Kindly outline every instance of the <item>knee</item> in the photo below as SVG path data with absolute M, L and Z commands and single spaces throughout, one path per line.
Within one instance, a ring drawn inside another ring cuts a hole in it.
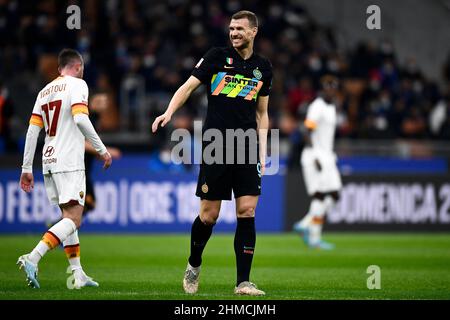
M 241 206 L 243 207 L 239 207 L 237 211 L 237 217 L 240 218 L 251 218 L 255 216 L 255 208 L 252 206 Z
M 76 229 L 79 229 L 81 226 L 82 221 L 81 218 L 78 218 L 77 220 L 76 218 L 74 222 L 76 226 Z
M 82 221 L 81 217 L 70 217 L 70 218 L 74 223 L 76 227 L 76 229 L 79 229 L 81 225 L 81 219 Z
M 204 207 L 200 213 L 200 218 L 203 223 L 207 225 L 214 225 L 216 222 L 219 216 L 219 211 L 213 208 L 208 207 Z
M 339 191 L 334 191 L 330 193 L 331 198 L 335 201 L 333 202 L 338 202 L 340 198 L 340 194 Z
M 312 197 L 312 198 L 317 200 L 322 201 L 325 199 L 325 194 L 321 192 L 316 192 Z
M 63 213 L 63 218 L 66 218 L 72 220 L 76 227 L 76 229 L 80 228 L 82 219 L 76 215 L 70 214 L 65 213 L 64 215 Z

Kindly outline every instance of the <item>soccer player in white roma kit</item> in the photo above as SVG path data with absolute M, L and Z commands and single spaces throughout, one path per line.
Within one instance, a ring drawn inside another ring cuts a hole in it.
M 45 129 L 46 135 L 42 161 L 43 167 L 44 181 L 48 197 L 51 203 L 60 207 L 62 212 L 62 219 L 48 230 L 35 248 L 28 254 L 19 257 L 17 264 L 24 269 L 29 286 L 36 288 L 40 287 L 37 277 L 39 261 L 47 252 L 63 243 L 74 277 L 74 287 L 78 289 L 85 286 L 98 286 L 98 284 L 85 274 L 80 263 L 79 252 L 79 242 L 77 230 L 81 223 L 86 191 L 84 159 L 85 147 L 85 139 L 89 140 L 104 162 L 104 169 L 109 168 L 112 162 L 111 156 L 97 134 L 88 116 L 88 88 L 86 82 L 82 80 L 84 67 L 82 56 L 76 51 L 71 49 L 63 49 L 59 55 L 58 61 L 60 76 L 46 86 L 38 94 L 27 132 L 20 184 L 22 189 L 28 193 L 33 189 L 34 181 L 32 167 L 38 137 L 41 129 Z
M 333 150 L 336 125 L 336 109 L 333 101 L 336 95 L 339 83 L 336 77 L 329 75 L 325 75 L 321 79 L 322 92 L 309 106 L 304 124 L 307 130 L 305 135 L 306 145 L 301 156 L 301 162 L 304 179 L 308 195 L 312 198 L 308 213 L 302 220 L 294 224 L 293 229 L 302 234 L 304 242 L 310 247 L 328 250 L 335 246 L 320 239 L 325 215 L 339 199 L 339 192 L 342 187 L 341 178 L 336 163 L 337 159 Z

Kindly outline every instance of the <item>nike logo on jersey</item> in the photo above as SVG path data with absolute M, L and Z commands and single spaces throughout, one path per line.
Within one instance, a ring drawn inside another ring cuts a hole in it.
M 235 67 L 231 66 L 224 65 L 224 68 L 227 69 L 232 69 Z

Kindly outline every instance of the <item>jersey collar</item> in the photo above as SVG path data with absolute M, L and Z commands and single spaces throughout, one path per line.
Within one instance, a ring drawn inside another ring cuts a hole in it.
M 231 55 L 238 60 L 246 62 L 251 61 L 255 56 L 255 51 L 253 50 L 252 54 L 249 58 L 245 59 L 243 59 L 241 55 L 238 53 L 236 49 L 231 46 L 229 46 L 229 51 L 231 51 Z

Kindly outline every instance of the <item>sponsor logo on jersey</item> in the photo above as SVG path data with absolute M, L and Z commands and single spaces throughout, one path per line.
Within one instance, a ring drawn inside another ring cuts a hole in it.
M 225 95 L 229 98 L 236 98 L 240 97 L 246 100 L 256 100 L 259 92 L 263 84 L 263 82 L 255 78 L 247 78 L 243 75 L 240 74 L 230 75 L 225 72 L 220 72 L 212 76 L 211 83 L 211 95 L 216 96 L 220 95 Z
M 54 154 L 55 150 L 53 146 L 48 146 L 44 154 L 44 157 L 48 157 L 47 158 L 52 156 Z
M 43 160 L 43 164 L 46 165 L 54 163 L 56 164 L 57 162 L 57 158 L 49 158 L 51 159 L 47 159 Z

